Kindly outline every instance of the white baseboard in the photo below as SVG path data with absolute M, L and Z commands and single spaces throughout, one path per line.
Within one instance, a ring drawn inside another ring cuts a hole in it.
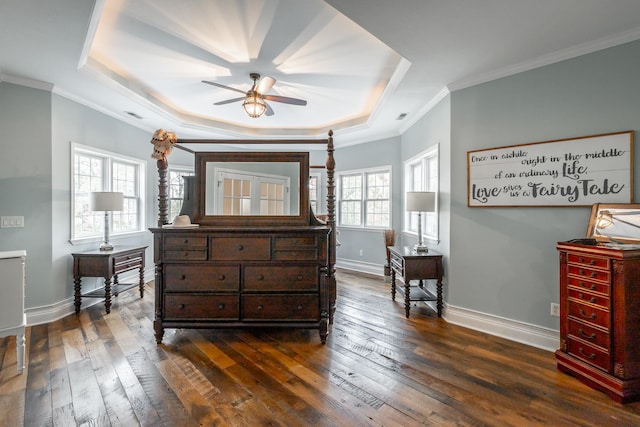
M 74 297 L 49 305 L 26 309 L 27 325 L 32 326 L 52 322 L 71 314 L 75 313 Z M 121 283 L 132 283 L 138 281 L 138 275 L 137 270 L 118 276 Z M 82 300 L 82 309 L 97 304 L 103 304 L 105 300 L 98 298 L 86 298 Z M 144 279 L 145 283 L 154 279 L 155 275 L 155 268 L 144 270 Z
M 379 276 L 384 276 L 384 269 L 383 265 L 363 262 L 354 260 L 346 259 L 336 259 L 336 268 L 340 268 Z
M 444 304 L 443 317 L 447 322 L 511 340 L 545 350 L 554 351 L 559 348 L 559 331 L 484 313 Z

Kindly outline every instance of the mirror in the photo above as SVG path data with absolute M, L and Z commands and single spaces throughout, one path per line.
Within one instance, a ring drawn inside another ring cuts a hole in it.
M 595 239 L 600 242 L 619 244 L 640 244 L 640 204 L 596 204 L 592 206 L 592 210 L 588 228 L 587 237 Z
M 196 154 L 195 163 L 196 180 L 194 207 L 194 222 L 204 225 L 309 225 L 309 196 L 308 192 L 309 168 L 309 154 L 305 152 L 209 152 Z

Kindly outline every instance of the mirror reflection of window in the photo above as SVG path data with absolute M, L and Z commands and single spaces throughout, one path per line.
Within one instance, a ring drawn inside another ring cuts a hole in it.
M 252 215 L 269 215 L 274 216 L 289 215 L 289 203 L 290 179 L 286 176 L 267 175 L 255 173 L 250 174 L 243 171 L 225 170 L 218 170 L 216 174 L 217 178 L 216 193 L 212 199 L 217 201 L 210 211 L 217 215 L 233 216 Z
M 260 215 L 284 215 L 284 206 L 285 202 L 284 197 L 284 185 L 281 183 L 277 183 L 261 182 L 260 207 Z

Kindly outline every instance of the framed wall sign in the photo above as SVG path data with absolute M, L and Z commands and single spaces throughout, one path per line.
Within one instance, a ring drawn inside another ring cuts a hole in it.
M 467 193 L 468 207 L 512 207 L 591 206 L 595 203 L 633 203 L 633 130 L 615 133 L 500 147 L 467 152 Z

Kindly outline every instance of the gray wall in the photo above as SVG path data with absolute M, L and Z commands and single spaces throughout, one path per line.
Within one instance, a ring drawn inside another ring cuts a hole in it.
M 589 208 L 467 208 L 466 152 L 470 150 L 638 129 L 640 114 L 640 78 L 640 42 L 634 42 L 483 84 L 453 92 L 451 96 L 451 223 L 450 260 L 448 275 L 448 304 L 544 327 L 558 329 L 558 317 L 550 317 L 550 303 L 559 301 L 559 262 L 555 246 L 557 242 L 585 235 L 590 212 Z M 635 186 L 638 190 L 639 174 L 635 173 Z M 635 164 L 640 165 L 636 149 Z
M 52 197 L 51 186 L 52 164 L 51 129 L 51 113 L 52 95 L 48 91 L 28 88 L 7 83 L 0 83 L 0 127 L 2 136 L 0 162 L 0 216 L 24 216 L 24 228 L 0 228 L 0 251 L 19 250 L 27 250 L 26 275 L 27 279 L 26 296 L 26 306 L 36 306 L 51 303 L 57 293 L 53 289 L 61 284 L 52 281 L 51 255 L 52 251 Z M 4 287 L 0 285 L 0 298 Z

